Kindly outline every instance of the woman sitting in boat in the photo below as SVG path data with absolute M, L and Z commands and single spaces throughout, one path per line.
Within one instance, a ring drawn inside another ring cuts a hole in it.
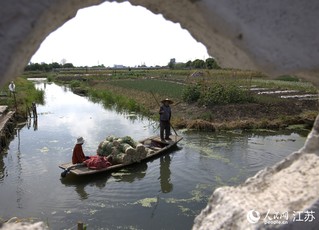
M 88 168 L 93 169 L 99 169 L 106 168 L 112 165 L 111 161 L 112 159 L 112 157 L 111 156 L 107 157 L 99 156 L 98 155 L 92 156 L 85 156 L 82 147 L 84 141 L 83 137 L 78 137 L 77 140 L 76 144 L 73 150 L 72 160 L 72 164 L 84 163 Z
M 83 151 L 82 146 L 84 142 L 84 141 L 83 137 L 78 137 L 74 148 L 73 151 L 72 160 L 72 164 L 82 163 L 86 160 L 90 158 L 91 157 L 85 156 L 85 155 Z

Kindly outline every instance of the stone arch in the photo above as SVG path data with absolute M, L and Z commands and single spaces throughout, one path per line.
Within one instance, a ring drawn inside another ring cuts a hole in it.
M 134 5 L 141 5 L 155 13 L 161 13 L 165 18 L 174 22 L 178 22 L 192 34 L 195 38 L 206 46 L 209 54 L 215 57 L 222 66 L 227 67 L 257 69 L 271 74 L 290 73 L 297 73 L 319 85 L 316 75 L 318 71 L 319 43 L 318 34 L 319 22 L 316 15 L 319 5 L 318 1 L 310 0 L 305 3 L 297 0 L 266 1 L 266 2 L 227 0 L 229 1 L 193 0 L 177 0 L 173 2 L 169 0 L 154 1 L 144 0 L 129 0 Z M 20 73 L 45 38 L 65 22 L 76 15 L 77 10 L 104 2 L 103 0 L 90 0 L 84 1 L 70 0 L 66 1 L 60 0 L 35 0 L 31 2 L 27 0 L 13 0 L 3 2 L 0 11 L 1 18 L 0 29 L 1 38 L 0 48 L 2 52 L 0 64 L 1 79 L 0 84 L 3 84 Z
M 298 0 L 252 1 L 224 0 L 225 1 L 200 0 L 128 0 L 134 5 L 141 5 L 155 13 L 161 13 L 165 18 L 174 22 L 178 22 L 192 34 L 195 38 L 206 46 L 209 53 L 217 59 L 220 65 L 225 67 L 257 69 L 272 74 L 299 74 L 319 86 L 319 81 L 317 76 L 319 67 L 319 20 L 317 20 L 317 14 L 319 7 L 319 1 L 315 0 L 302 1 Z M 47 35 L 59 27 L 65 22 L 76 15 L 78 9 L 102 3 L 104 0 L 88 0 L 84 1 L 74 0 L 5 0 L 1 2 L 0 15 L 0 48 L 1 52 L 0 61 L 0 86 L 20 73 Z M 211 201 L 213 205 L 207 207 L 195 221 L 194 229 L 207 228 L 214 226 L 240 226 L 244 228 L 252 228 L 245 221 L 242 210 L 248 206 L 249 191 L 259 192 L 261 197 L 273 197 L 276 204 L 281 201 L 275 199 L 275 193 L 263 194 L 258 183 L 268 176 L 274 176 L 281 172 L 286 181 L 290 181 L 296 187 L 303 188 L 303 194 L 307 195 L 309 203 L 304 203 L 305 197 L 300 200 L 301 204 L 306 205 L 318 199 L 318 187 L 318 164 L 314 164 L 319 158 L 314 153 L 319 154 L 319 115 L 304 147 L 296 154 L 271 168 L 263 170 L 240 187 L 248 196 L 243 196 L 243 191 L 238 192 L 234 202 L 228 205 L 226 201 L 231 201 L 232 193 L 236 193 L 236 188 L 220 188 L 216 190 Z M 302 184 L 294 184 L 293 179 L 283 170 L 287 170 L 294 164 L 293 170 L 300 181 L 306 181 Z M 223 209 L 225 215 L 220 214 L 222 209 L 213 210 L 215 200 L 228 209 Z M 306 166 L 311 166 L 313 170 L 307 175 L 298 172 Z M 308 182 L 307 178 L 313 178 L 314 183 Z M 284 197 L 294 196 L 293 191 Z M 255 200 L 249 201 L 255 204 L 259 202 Z M 304 207 L 298 206 L 297 210 Z M 253 187 L 250 191 L 249 186 Z

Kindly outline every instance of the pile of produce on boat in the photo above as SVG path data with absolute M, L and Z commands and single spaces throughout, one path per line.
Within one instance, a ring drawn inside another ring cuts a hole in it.
M 121 138 L 112 136 L 108 136 L 105 140 L 100 143 L 97 150 L 97 154 L 101 156 L 111 156 L 112 158 L 112 163 L 115 164 L 127 164 L 135 162 L 139 162 L 143 159 L 149 154 L 153 154 L 155 152 L 154 151 L 148 148 L 147 148 L 142 144 L 133 140 L 132 138 L 128 136 L 122 137 Z

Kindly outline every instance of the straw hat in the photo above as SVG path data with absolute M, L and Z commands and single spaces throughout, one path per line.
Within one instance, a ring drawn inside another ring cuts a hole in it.
M 84 142 L 84 141 L 83 137 L 78 137 L 77 140 L 76 144 L 83 144 Z
M 170 104 L 173 104 L 173 101 L 167 98 L 161 101 L 162 103 L 167 102 Z

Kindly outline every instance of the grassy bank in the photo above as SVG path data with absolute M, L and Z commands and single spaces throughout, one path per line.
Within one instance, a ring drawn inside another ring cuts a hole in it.
M 7 84 L 7 85 L 0 88 L 1 93 L 0 102 L 1 105 L 7 105 L 10 110 L 16 110 L 16 117 L 19 119 L 25 119 L 26 117 L 27 107 L 31 107 L 32 102 L 37 102 L 35 103 L 42 104 L 44 101 L 44 92 L 40 90 L 37 90 L 32 82 L 23 77 L 19 77 L 14 80 L 14 82 L 16 87 L 16 91 L 15 95 L 10 95 Z
M 114 108 L 119 111 L 121 111 L 125 110 L 129 112 L 134 112 L 139 113 L 143 115 L 149 115 L 148 110 L 142 105 L 138 103 L 133 99 L 125 96 L 113 93 L 110 91 L 94 89 L 88 89 L 87 93 L 90 99 L 94 102 L 102 102 L 103 106 L 106 108 Z
M 260 94 L 252 89 L 256 89 L 284 91 L 288 90 L 304 94 L 315 94 L 318 90 L 309 83 L 301 81 L 293 76 L 281 76 L 276 80 L 270 80 L 262 74 L 257 72 L 236 70 L 166 70 L 160 69 L 158 70 L 130 70 L 80 71 L 68 71 L 51 74 L 49 79 L 70 85 L 74 91 L 86 94 L 94 101 L 101 101 L 105 107 L 115 106 L 119 110 L 125 110 L 142 114 L 158 120 L 158 106 L 157 101 L 168 97 L 176 102 L 172 105 L 173 113 L 172 123 L 175 127 L 195 129 L 214 130 L 240 128 L 244 129 L 265 128 L 279 129 L 300 123 L 307 127 L 311 126 L 318 112 L 318 102 L 314 100 L 283 99 L 276 95 Z

